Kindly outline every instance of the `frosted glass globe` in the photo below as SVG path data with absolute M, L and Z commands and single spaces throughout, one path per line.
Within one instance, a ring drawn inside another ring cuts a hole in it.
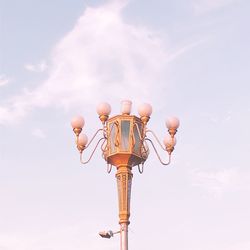
M 111 107 L 108 103 L 104 102 L 103 102 L 98 105 L 96 110 L 99 116 L 105 115 L 108 116 L 111 112 Z
M 73 129 L 76 128 L 83 128 L 83 127 L 85 123 L 84 118 L 81 116 L 78 116 L 74 117 L 71 121 L 71 125 Z
M 150 116 L 152 113 L 152 106 L 150 104 L 146 103 L 142 104 L 138 107 L 138 112 L 141 117 L 150 117 Z
M 167 117 L 166 123 L 166 127 L 169 129 L 177 129 L 179 127 L 180 123 L 179 119 L 175 117 L 169 117 L 168 119 Z
M 173 140 L 169 134 L 167 134 L 164 139 L 163 142 L 165 146 L 165 147 L 174 146 L 176 145 L 176 138 L 173 138 Z
M 132 103 L 130 100 L 123 100 L 121 103 L 121 112 L 122 114 L 126 114 L 129 115 L 131 113 Z
M 88 142 L 88 138 L 86 134 L 80 134 L 78 140 L 78 145 L 84 147 L 86 146 Z

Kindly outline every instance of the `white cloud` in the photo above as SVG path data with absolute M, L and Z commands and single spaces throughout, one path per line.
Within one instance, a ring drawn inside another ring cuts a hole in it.
M 250 172 L 243 171 L 235 168 L 228 168 L 228 169 L 205 171 L 196 169 L 191 172 L 192 185 L 200 188 L 204 190 L 215 197 L 219 198 L 220 197 L 225 193 L 231 191 L 245 190 L 249 190 L 250 188 Z
M 4 75 L 0 75 L 0 87 L 3 86 L 7 85 L 10 81 L 11 80 Z
M 35 65 L 36 64 L 31 64 L 29 63 L 24 65 L 24 68 L 29 71 L 34 72 L 44 72 L 46 70 L 48 66 L 46 62 L 44 61 L 40 62 L 39 64 Z
M 38 107 L 59 106 L 67 109 L 77 106 L 83 106 L 90 103 L 96 105 L 100 100 L 117 101 L 128 97 L 133 100 L 153 102 L 155 100 L 164 102 L 164 95 L 162 89 L 166 83 L 166 71 L 167 63 L 186 51 L 186 45 L 184 51 L 181 47 L 179 54 L 177 50 L 173 55 L 169 54 L 163 44 L 161 37 L 145 27 L 135 26 L 131 24 L 127 24 L 122 17 L 122 11 L 127 1 L 113 1 L 102 6 L 93 8 L 87 8 L 72 30 L 62 38 L 54 48 L 50 59 L 51 65 L 49 69 L 49 75 L 48 79 L 35 89 L 24 93 L 11 99 L 8 106 L 2 107 L 2 115 L 0 110 L 0 123 L 11 121 L 22 117 L 34 108 Z M 36 70 L 32 65 L 25 66 L 30 70 Z
M 196 14 L 203 14 L 203 13 L 219 9 L 220 8 L 224 7 L 236 1 L 234 0 L 194 0 L 193 3 L 193 7 Z
M 39 128 L 36 128 L 32 130 L 32 135 L 35 137 L 42 139 L 46 138 L 46 136 L 44 132 L 44 131 Z

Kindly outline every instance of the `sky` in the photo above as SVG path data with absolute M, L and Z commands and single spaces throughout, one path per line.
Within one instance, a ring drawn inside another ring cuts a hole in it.
M 81 166 L 70 123 L 71 117 L 81 114 L 85 119 L 84 133 L 90 137 L 101 125 L 95 110 L 98 103 L 104 101 L 110 102 L 113 116 L 120 113 L 120 103 L 124 98 L 133 101 L 133 114 L 137 115 L 137 106 L 145 101 L 153 106 L 153 111 L 148 127 L 156 132 L 162 142 L 167 132 L 165 125 L 166 117 L 173 115 L 179 117 L 181 124 L 177 134 L 177 141 L 171 166 L 163 167 L 152 150 L 146 162 L 143 175 L 134 167 L 133 174 L 129 236 L 129 249 L 216 250 L 250 250 L 250 172 L 249 168 L 250 128 L 250 42 L 249 23 L 250 2 L 245 0 L 189 0 L 163 1 L 121 0 L 65 1 L 0 0 L 0 223 L 0 250 L 101 250 L 113 250 L 119 248 L 119 236 L 108 240 L 98 237 L 99 230 L 118 230 L 118 207 L 115 168 L 109 175 L 99 149 L 89 164 Z M 163 159 L 167 158 L 164 152 L 159 151 Z M 86 159 L 91 151 L 84 153 Z

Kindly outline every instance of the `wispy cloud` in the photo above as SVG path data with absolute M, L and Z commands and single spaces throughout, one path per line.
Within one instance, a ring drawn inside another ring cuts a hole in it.
M 28 63 L 24 65 L 24 68 L 29 71 L 34 72 L 44 72 L 47 68 L 48 66 L 46 62 L 44 61 L 43 61 L 38 64 L 32 64 Z
M 227 247 L 227 250 L 249 250 L 250 248 L 250 241 L 240 241 L 242 242 L 238 242 L 231 244 L 229 244 L 231 245 Z
M 201 117 L 206 119 L 210 122 L 216 124 L 227 122 L 230 122 L 234 117 L 235 119 L 233 112 L 231 110 L 227 110 L 229 111 L 225 112 L 221 115 L 215 114 L 216 113 L 202 112 L 200 115 Z
M 34 232 L 31 232 L 28 234 L 24 232 L 22 233 L 13 232 L 5 233 L 0 233 L 0 250 L 11 250 L 15 249 L 22 250 L 30 250 L 59 249 L 66 250 L 71 249 L 78 250 L 82 249 L 95 250 L 103 249 L 104 250 L 113 250 L 117 249 L 117 242 L 111 242 L 108 244 L 103 244 L 102 238 L 98 239 L 95 234 L 94 236 L 89 236 L 89 232 L 82 225 L 78 226 L 73 225 L 71 226 L 64 226 L 53 228 L 48 228 L 46 231 L 42 231 L 38 233 Z M 84 241 L 82 238 L 83 232 L 85 235 Z M 6 248 L 3 246 L 8 246 Z
M 243 190 L 247 190 L 250 189 L 249 180 L 250 182 L 250 172 L 246 172 L 235 168 L 228 168 L 228 169 L 204 171 L 205 170 L 200 170 L 196 169 L 191 172 L 191 177 L 192 185 L 200 188 L 204 190 L 209 194 L 217 198 L 219 198 L 225 193 L 231 191 Z
M 207 41 L 207 39 L 200 39 L 198 40 L 197 40 L 190 42 L 186 44 L 181 47 L 176 48 L 178 49 L 173 50 L 172 49 L 170 53 L 169 53 L 167 58 L 167 62 L 171 62 L 178 58 L 189 51 L 203 43 Z
M 7 85 L 8 83 L 9 85 L 10 80 L 7 76 L 3 75 L 0 75 L 0 87 L 3 86 Z
M 228 5 L 236 1 L 234 0 L 193 0 L 193 7 L 196 14 L 202 14 L 211 11 L 219 9 Z

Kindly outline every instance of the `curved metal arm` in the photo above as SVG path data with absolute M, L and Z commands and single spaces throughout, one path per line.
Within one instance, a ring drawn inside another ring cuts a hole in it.
M 166 163 L 163 162 L 154 145 L 152 141 L 153 140 L 151 140 L 147 138 L 145 140 L 149 141 L 151 144 L 158 158 L 162 165 L 169 165 L 171 162 L 171 154 L 168 154 L 169 156 L 168 162 Z
M 80 162 L 83 164 L 87 164 L 92 158 L 99 144 L 102 140 L 105 140 L 105 138 L 101 138 L 101 140 L 100 138 L 96 145 L 89 158 L 87 161 L 83 161 L 82 157 L 82 153 L 80 153 Z
M 95 138 L 97 134 L 101 131 L 103 131 L 103 129 L 98 129 L 92 137 L 88 144 L 85 146 L 85 149 L 89 147 L 89 146 Z M 78 143 L 77 142 L 77 144 L 78 144 Z
M 152 134 L 160 146 L 164 151 L 167 151 L 166 148 L 163 147 L 160 141 L 156 135 L 152 130 L 148 130 L 147 128 L 146 133 L 148 132 Z
M 109 174 L 112 170 L 113 165 L 112 167 L 112 165 L 108 163 L 107 166 L 107 171 Z
M 144 162 L 141 166 L 141 168 L 139 163 L 138 165 L 138 170 L 140 174 L 142 174 L 144 170 Z

